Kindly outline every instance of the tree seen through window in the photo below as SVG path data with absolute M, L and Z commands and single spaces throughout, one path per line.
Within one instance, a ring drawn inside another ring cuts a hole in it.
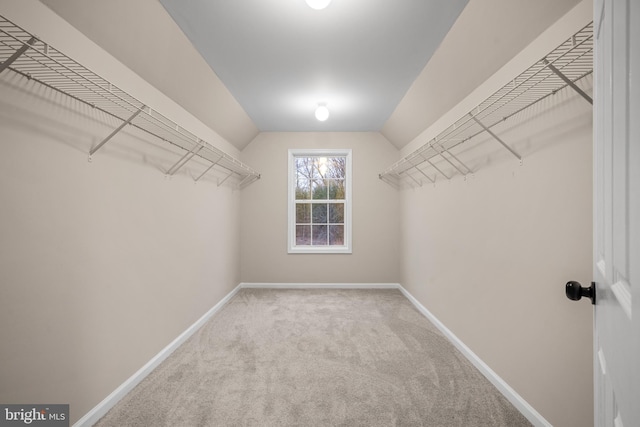
M 315 156 L 307 156 L 303 157 L 295 157 L 295 202 L 296 206 L 295 225 L 295 239 L 296 245 L 309 246 L 336 245 L 343 245 L 345 233 L 345 197 L 346 157 L 342 156 L 329 157 Z

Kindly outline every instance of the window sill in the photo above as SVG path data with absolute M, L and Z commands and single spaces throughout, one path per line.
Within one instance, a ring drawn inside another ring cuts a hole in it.
M 351 248 L 345 246 L 335 247 L 312 247 L 307 246 L 303 247 L 291 247 L 287 250 L 289 254 L 351 254 L 352 252 Z

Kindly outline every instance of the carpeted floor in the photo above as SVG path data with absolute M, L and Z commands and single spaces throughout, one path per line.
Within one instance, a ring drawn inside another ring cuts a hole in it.
M 96 426 L 169 426 L 173 427 L 216 426 L 525 426 L 531 425 L 441 334 L 398 290 L 243 289 L 217 314 L 98 422 Z

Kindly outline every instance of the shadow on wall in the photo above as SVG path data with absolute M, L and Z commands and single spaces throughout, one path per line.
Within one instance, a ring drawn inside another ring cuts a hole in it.
M 86 155 L 89 161 L 89 152 L 122 124 L 121 120 L 82 102 L 13 72 L 7 69 L 0 78 L 0 90 L 6 94 L 0 98 L 0 119 L 6 128 L 26 129 L 30 132 L 42 135 L 69 147 L 78 153 Z M 91 157 L 90 161 L 99 161 L 100 156 L 108 155 L 123 161 L 144 165 L 165 174 L 178 162 L 185 153 L 183 149 L 165 142 L 133 126 L 126 126 Z M 176 175 L 188 176 L 195 181 L 211 164 L 195 156 Z M 212 167 L 199 181 L 208 182 L 235 188 L 232 180 L 227 180 L 225 172 Z
M 526 165 L 527 157 L 546 149 L 592 121 L 592 106 L 570 88 L 567 87 L 500 122 L 488 125 L 491 131 L 522 158 L 522 164 Z M 425 185 L 438 185 L 449 180 L 459 178 L 465 180 L 486 168 L 508 162 L 521 162 L 489 133 L 483 131 L 470 139 L 453 145 L 446 159 L 440 154 L 428 159 L 432 166 L 425 162 L 420 167 L 421 173 L 408 169 L 413 179 L 407 173 L 399 185 L 402 189 L 416 188 Z M 592 89 L 592 80 L 590 74 L 579 82 L 583 90 L 589 93 Z M 443 145 L 452 145 L 449 141 Z

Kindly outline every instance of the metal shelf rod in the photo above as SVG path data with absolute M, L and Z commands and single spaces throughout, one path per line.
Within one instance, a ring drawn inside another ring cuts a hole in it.
M 37 39 L 35 37 L 31 37 L 24 45 L 14 52 L 15 53 L 0 65 L 0 74 L 13 63 L 17 59 L 23 54 L 24 54 L 26 50 L 30 48 Z
M 166 173 L 167 175 L 171 176 L 185 164 L 202 149 L 202 145 L 196 144 L 193 148 L 182 156 Z
M 551 71 L 552 71 L 565 82 L 588 102 L 593 105 L 593 99 L 583 91 L 573 82 L 569 79 L 553 65 L 545 59 L 544 62 Z
M 503 141 L 493 132 L 483 124 L 474 116 L 470 114 L 471 118 L 496 140 L 505 148 L 519 160 L 522 160 L 522 157 L 514 150 Z
M 208 173 L 214 166 L 218 164 L 218 162 L 222 159 L 222 155 L 218 160 L 214 162 L 203 172 L 195 179 L 195 182 L 199 181 L 202 177 Z
M 131 122 L 142 110 L 142 108 L 135 112 L 117 128 L 109 135 L 104 139 L 95 147 L 91 150 L 90 151 L 90 156 L 94 154 L 96 152 L 114 136 L 127 125 L 131 123 Z

